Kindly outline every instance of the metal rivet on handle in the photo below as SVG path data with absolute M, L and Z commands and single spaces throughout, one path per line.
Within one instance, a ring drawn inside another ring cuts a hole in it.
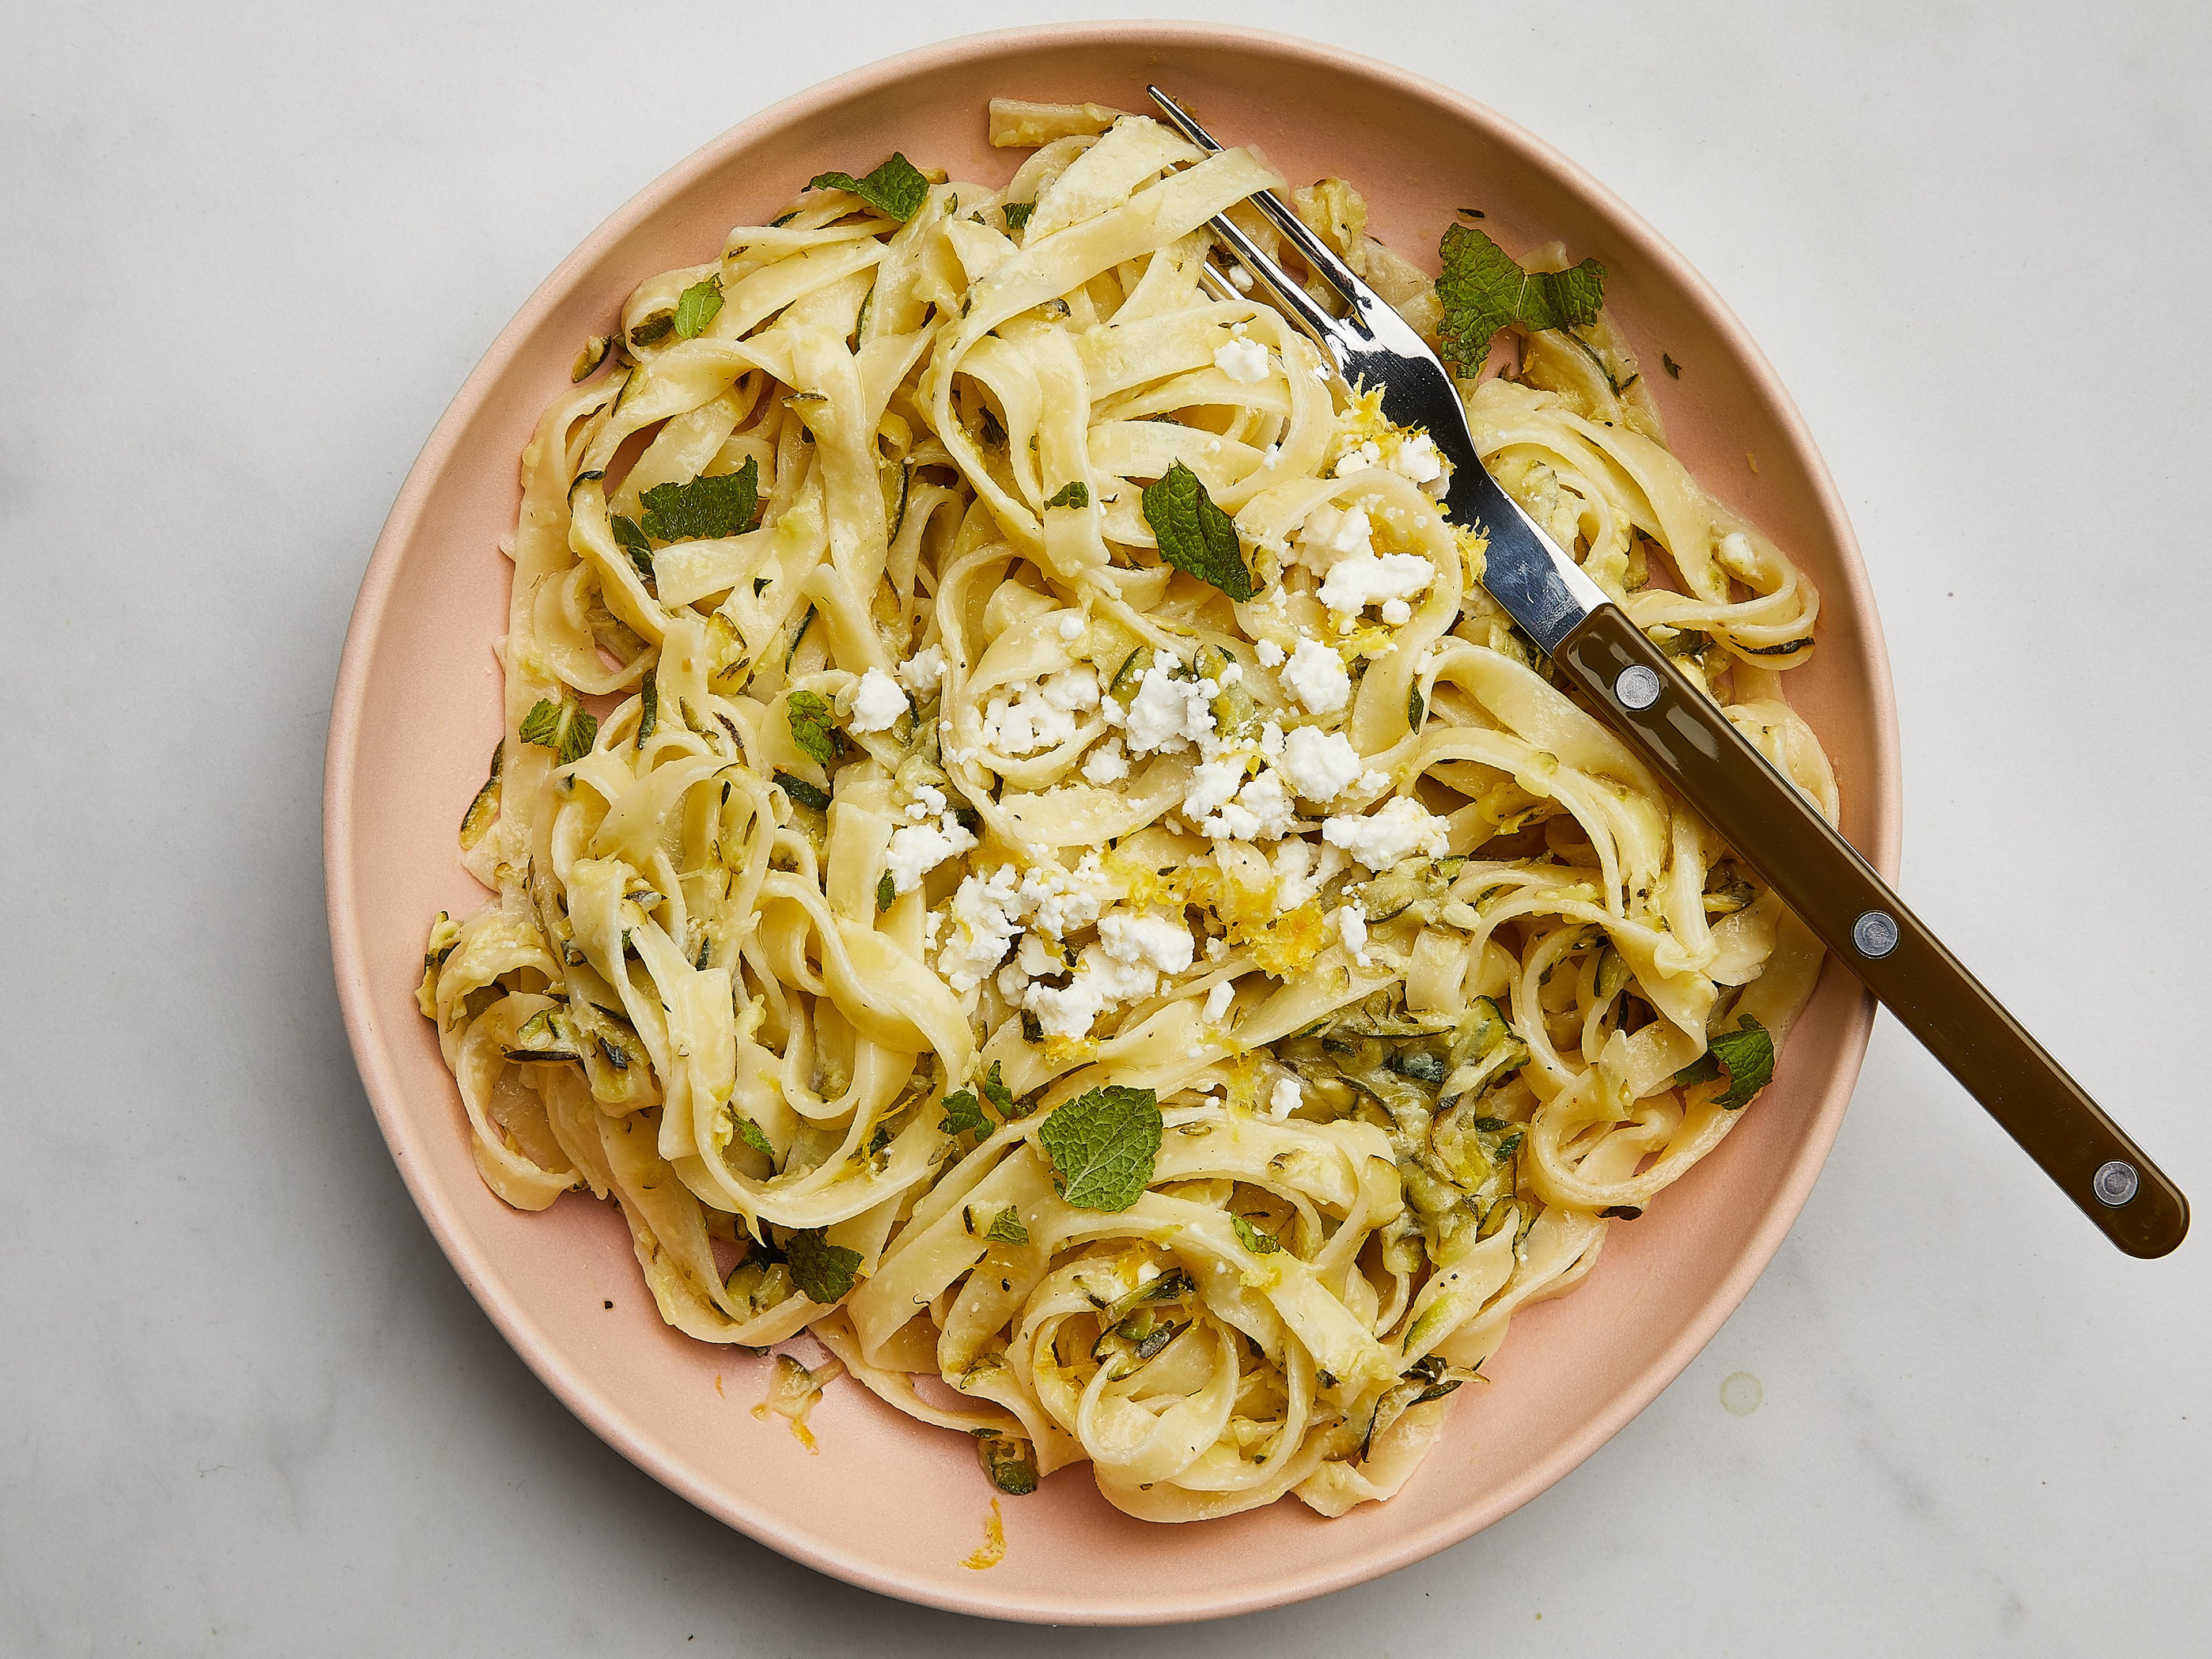
M 2126 1205 L 2136 1194 L 2139 1185 L 2138 1173 L 2133 1166 L 2124 1161 L 2112 1160 L 2100 1166 L 2093 1177 L 2093 1192 L 2099 1200 L 2108 1206 L 2118 1207 Z
M 1885 957 L 1897 947 L 1900 935 L 1896 919 L 1882 910 L 1870 910 L 1859 915 L 1855 921 L 1852 930 L 1852 942 L 1861 955 L 1869 958 Z
M 1661 689 L 1660 677 L 1650 667 L 1642 665 L 1632 665 L 1622 671 L 1616 679 L 1613 689 L 1618 700 L 1626 708 L 1638 710 L 1648 708 L 1657 701 Z

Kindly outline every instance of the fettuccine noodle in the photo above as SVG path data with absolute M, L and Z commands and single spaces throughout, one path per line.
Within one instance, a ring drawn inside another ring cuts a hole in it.
M 811 186 L 772 225 L 733 229 L 719 258 L 642 283 L 525 450 L 504 663 L 506 738 L 463 830 L 465 863 L 497 896 L 466 921 L 435 924 L 420 999 L 456 1078 L 483 1179 L 507 1204 L 536 1211 L 577 1188 L 617 1200 L 661 1316 L 698 1340 L 763 1348 L 811 1332 L 861 1384 L 921 1421 L 972 1433 L 1006 1491 L 1084 1460 L 1112 1504 L 1157 1521 L 1214 1517 L 1295 1494 L 1328 1516 L 1399 1490 L 1516 1311 L 1589 1273 L 1607 1233 L 1715 1147 L 1739 1115 L 1741 1069 L 1694 1066 L 1725 1032 L 1784 1036 L 1811 992 L 1819 947 L 1775 898 L 1571 696 L 1479 586 L 1482 544 L 1442 516 L 1443 462 L 1423 434 L 1395 428 L 1270 305 L 1201 285 L 1211 216 L 1228 210 L 1274 242 L 1243 198 L 1283 182 L 1249 149 L 1202 155 L 1156 122 L 1097 108 L 997 105 L 994 138 L 1034 149 L 1004 186 L 918 177 L 906 218 L 856 187 Z M 1836 787 L 1778 672 L 1810 655 L 1818 596 L 1783 553 L 1702 489 L 1671 453 L 1626 343 L 1603 316 L 1588 328 L 1522 338 L 1517 368 L 1462 386 L 1482 454 L 1509 489 L 1832 819 Z M 1425 277 L 1367 237 L 1357 191 L 1329 179 L 1296 196 L 1301 213 L 1424 329 L 1439 316 Z M 1251 596 L 1162 551 L 1163 481 L 1188 477 L 1232 522 Z

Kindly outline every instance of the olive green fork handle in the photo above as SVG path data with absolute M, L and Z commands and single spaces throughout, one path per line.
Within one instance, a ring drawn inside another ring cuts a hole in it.
M 2115 1245 L 2136 1257 L 2159 1257 L 2178 1247 L 2188 1228 L 2186 1198 L 1900 901 L 1873 869 L 1708 699 L 1690 684 L 1617 605 L 1604 604 L 1567 633 L 1553 658 L 1610 719 L 1644 762 L 1677 790 L 1826 945 L 1952 1073 Z

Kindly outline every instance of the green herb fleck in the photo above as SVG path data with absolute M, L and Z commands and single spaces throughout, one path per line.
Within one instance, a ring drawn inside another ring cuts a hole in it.
M 1011 1121 L 1027 1113 L 1016 1111 L 1013 1096 L 1002 1079 L 1000 1062 L 995 1060 L 991 1063 L 980 1085 L 983 1097 L 1005 1119 Z
M 644 582 L 652 583 L 655 574 L 650 541 L 636 522 L 624 515 L 614 514 L 610 516 L 610 524 L 617 542 L 624 550 Z
M 1662 367 L 1670 378 L 1679 379 L 1680 374 L 1680 365 L 1668 354 L 1662 351 Z
M 636 737 L 636 746 L 641 750 L 645 741 L 653 735 L 657 727 L 659 709 L 659 696 L 656 676 L 649 672 L 645 678 L 641 687 L 641 711 Z
M 1090 502 L 1090 493 L 1086 484 L 1079 481 L 1070 481 L 1042 504 L 1048 509 L 1060 507 L 1086 508 Z
M 829 792 L 795 775 L 779 769 L 773 775 L 773 782 L 797 804 L 825 812 L 833 799 Z
M 523 741 L 553 750 L 561 766 L 572 764 L 590 750 L 597 732 L 597 720 L 577 702 L 565 697 L 558 703 L 541 698 L 523 719 L 519 733 Z
M 1446 228 L 1440 248 L 1442 271 L 1435 289 L 1445 313 L 1441 338 L 1445 365 L 1464 378 L 1479 374 L 1497 331 L 1510 325 L 1537 331 L 1584 325 L 1595 320 L 1601 306 L 1605 266 L 1593 258 L 1564 272 L 1527 272 L 1483 231 L 1455 224 Z
M 774 1152 L 763 1132 L 753 1120 L 741 1114 L 733 1114 L 735 1133 L 746 1146 L 774 1163 Z
M 1675 1073 L 1674 1083 L 1684 1088 L 1718 1079 L 1725 1070 L 1729 1086 L 1717 1098 L 1724 1109 L 1735 1110 L 1748 1103 L 1771 1081 L 1775 1058 L 1771 1036 L 1757 1019 L 1746 1014 L 1736 1030 L 1711 1037 L 1709 1052 Z
M 1021 1221 L 1016 1206 L 1010 1205 L 1000 1211 L 994 1218 L 985 1235 L 987 1241 L 1023 1245 L 1030 1242 L 1030 1234 Z
M 650 345 L 665 338 L 674 329 L 674 316 L 672 312 L 663 311 L 649 316 L 629 331 L 629 339 L 633 346 Z
M 1051 1160 L 1060 1195 L 1073 1206 L 1106 1212 L 1126 1211 L 1142 1195 L 1152 1176 L 1162 1133 L 1162 1118 L 1153 1090 L 1109 1085 L 1084 1093 L 1057 1108 L 1037 1131 L 1037 1139 Z
M 1164 477 L 1142 491 L 1142 510 L 1157 538 L 1164 562 L 1216 587 L 1237 601 L 1249 600 L 1259 590 L 1243 559 L 1234 520 L 1214 503 L 1196 475 L 1178 460 Z
M 688 340 L 697 337 L 709 325 L 724 304 L 719 276 L 712 276 L 683 290 L 673 317 L 673 330 L 679 337 Z
M 1418 683 L 1409 687 L 1407 704 L 1407 720 L 1410 731 L 1418 733 L 1421 729 L 1425 717 L 1426 704 Z
M 886 869 L 880 876 L 876 892 L 876 906 L 878 913 L 889 909 L 897 896 L 895 879 L 891 872 Z
M 811 1228 L 792 1233 L 784 1248 L 787 1261 L 797 1287 L 812 1301 L 823 1306 L 833 1305 L 851 1291 L 862 1257 L 859 1251 L 828 1243 L 823 1228 Z
M 1261 1230 L 1243 1216 L 1232 1214 L 1231 1218 L 1233 1229 L 1239 1242 L 1248 1251 L 1259 1255 L 1279 1253 L 1283 1248 L 1277 1236 Z
M 696 477 L 686 483 L 666 483 L 645 491 L 640 501 L 645 510 L 641 526 L 647 536 L 662 542 L 721 538 L 752 530 L 759 516 L 757 459 L 750 455 L 736 473 Z
M 1024 233 L 1036 207 L 1035 201 L 1024 203 L 1010 203 L 1004 205 L 1003 211 L 1009 230 L 1017 234 Z
M 803 690 L 790 692 L 787 702 L 787 721 L 793 741 L 799 750 L 826 768 L 833 763 L 837 754 L 837 737 L 830 705 L 817 693 Z
M 940 1121 L 940 1129 L 946 1133 L 955 1135 L 973 1132 L 981 1138 L 988 1138 L 995 1127 L 977 1100 L 974 1091 L 963 1089 L 946 1095 L 941 1103 L 945 1114 Z
M 901 153 L 896 153 L 872 172 L 859 179 L 842 172 L 827 172 L 815 176 L 805 188 L 808 191 L 833 189 L 848 191 L 902 223 L 912 218 L 927 198 L 929 186 L 926 179 Z

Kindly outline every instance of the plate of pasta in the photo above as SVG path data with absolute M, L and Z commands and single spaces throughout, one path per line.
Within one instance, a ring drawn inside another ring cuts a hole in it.
M 1680 256 L 1572 164 L 1461 94 L 1309 44 L 1232 28 L 1153 24 L 1024 30 L 939 46 L 843 77 L 753 118 L 650 185 L 564 262 L 495 343 L 428 443 L 373 556 L 341 665 L 326 776 L 326 862 L 340 997 L 371 1100 L 411 1191 L 456 1268 L 522 1357 L 597 1433 L 704 1510 L 805 1562 L 890 1595 L 998 1617 L 1103 1624 L 1209 1617 L 1320 1594 L 1413 1561 L 1527 1502 L 1626 1424 L 1717 1330 L 1779 1243 L 1835 1134 L 1870 1026 L 1870 1004 L 1770 893 L 1579 704 L 1481 587 L 1482 538 L 1443 514 L 1448 469 L 1425 433 L 1395 427 L 1212 246 L 1218 213 L 1276 242 L 1245 198 L 1272 188 L 1448 356 L 1486 465 L 1887 875 L 1897 860 L 1897 741 L 1879 628 L 1847 523 L 1809 437 L 1755 346 Z M 1207 155 L 1139 112 L 1156 79 L 1243 143 Z

